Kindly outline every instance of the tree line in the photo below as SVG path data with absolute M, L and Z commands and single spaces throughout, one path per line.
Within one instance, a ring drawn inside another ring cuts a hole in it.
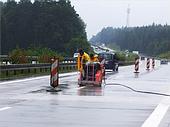
M 21 0 L 17 2 L 13 0 L 8 0 L 6 3 L 0 2 L 1 12 L 1 54 L 7 54 L 17 47 L 23 49 L 27 49 L 31 47 L 45 47 L 50 49 L 63 55 L 64 56 L 68 56 L 68 55 L 72 56 L 74 52 L 76 52 L 77 48 L 83 47 L 86 50 L 90 50 L 90 45 L 87 41 L 87 38 L 85 28 L 85 24 L 78 14 L 76 12 L 74 8 L 69 0 L 61 0 L 57 1 L 51 0 L 35 0 L 33 3 L 29 0 Z
M 115 28 L 115 29 L 111 27 L 103 28 L 97 35 L 92 37 L 90 40 L 90 42 L 94 44 L 105 43 L 106 45 L 119 47 L 122 50 L 131 50 L 129 51 L 137 50 L 143 53 L 150 55 L 157 55 L 166 52 L 170 51 L 170 25 L 157 25 L 153 23 L 152 25 L 139 27 L 134 27 L 126 28 L 128 27 L 119 28 Z

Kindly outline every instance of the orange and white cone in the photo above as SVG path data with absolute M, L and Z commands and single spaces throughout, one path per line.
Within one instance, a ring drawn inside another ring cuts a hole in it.
M 58 71 L 59 65 L 59 60 L 58 59 L 54 59 L 52 60 L 51 71 L 50 84 L 51 86 L 55 88 L 56 87 L 60 84 L 58 83 L 59 81 Z

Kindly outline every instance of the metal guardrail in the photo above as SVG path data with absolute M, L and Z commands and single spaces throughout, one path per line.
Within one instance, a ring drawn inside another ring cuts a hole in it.
M 16 70 L 28 69 L 41 68 L 49 68 L 50 66 L 50 64 L 12 64 L 10 65 L 1 65 L 0 67 L 1 71 L 5 71 Z
M 14 64 L 4 65 L 0 65 L 0 78 L 3 79 L 2 77 L 5 77 L 7 79 L 12 76 L 17 76 L 21 74 L 26 75 L 30 74 L 28 75 L 35 74 L 40 74 L 40 75 L 49 73 L 50 75 L 51 65 L 50 63 L 41 63 L 39 64 Z M 64 59 L 59 64 L 59 71 L 62 72 L 66 72 L 73 71 L 77 70 L 77 63 L 75 58 L 66 58 Z M 135 63 L 132 60 L 131 62 L 127 62 L 119 61 L 119 66 L 128 65 Z
M 1 71 L 5 71 L 9 70 L 7 71 L 14 70 L 20 70 L 29 69 L 33 69 L 37 68 L 35 69 L 40 68 L 50 68 L 51 66 L 52 65 L 48 63 L 45 63 L 41 64 L 18 64 L 4 65 L 0 65 L 0 69 Z M 59 67 L 62 67 L 67 66 L 65 67 L 70 66 L 76 66 L 76 63 L 61 63 L 60 62 Z
M 12 64 L 10 57 L 7 55 L 0 55 L 0 64 L 4 64 L 7 65 Z M 26 56 L 30 62 L 30 64 L 39 64 L 38 57 L 36 56 Z M 62 63 L 76 63 L 76 58 L 70 57 L 66 57 L 62 59 Z
M 18 64 L 4 65 L 0 65 L 0 71 L 1 77 L 5 77 L 12 76 L 19 74 L 31 74 L 31 73 L 35 74 L 39 73 L 40 74 L 47 73 L 47 71 L 50 75 L 51 65 L 50 63 L 43 63 L 41 64 Z M 63 61 L 59 63 L 59 69 L 62 73 L 63 72 L 73 71 L 77 69 L 77 65 L 75 61 L 71 61 L 71 60 L 69 61 Z
M 13 71 L 22 70 L 37 69 L 48 69 L 52 66 L 51 65 L 50 63 L 42 63 L 38 64 L 16 64 L 4 65 L 0 65 L 0 70 L 1 72 L 6 71 Z M 74 59 L 68 58 L 70 59 L 66 59 L 61 62 L 60 62 L 59 66 L 60 70 L 62 67 L 64 71 L 65 67 L 67 69 L 73 67 L 75 68 L 77 63 L 76 64 L 76 60 Z M 120 66 L 128 64 L 128 63 L 121 61 L 119 63 Z M 129 64 L 133 64 L 134 62 L 132 61 L 130 62 L 129 63 Z

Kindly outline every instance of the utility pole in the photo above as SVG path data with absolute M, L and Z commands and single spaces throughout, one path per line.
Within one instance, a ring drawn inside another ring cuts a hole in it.
M 127 13 L 126 26 L 127 27 L 129 27 L 129 23 L 130 13 L 130 7 L 128 3 Z

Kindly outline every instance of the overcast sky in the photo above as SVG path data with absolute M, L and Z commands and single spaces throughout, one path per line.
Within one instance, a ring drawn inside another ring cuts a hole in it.
M 157 24 L 166 24 L 170 25 L 170 0 L 70 0 L 75 9 L 80 16 L 82 18 L 86 25 L 86 29 L 88 38 L 89 39 L 94 35 L 98 33 L 103 27 L 107 27 L 110 26 L 116 28 L 114 27 L 119 27 L 126 26 L 127 11 L 128 5 L 129 3 L 130 11 L 129 22 L 129 26 L 138 26 L 149 25 L 153 23 L 153 22 Z M 7 1 L 5 0 L 0 0 L 3 1 Z M 18 1 L 20 0 L 15 0 Z
M 110 26 L 115 27 L 121 27 L 126 25 L 126 22 L 128 3 L 130 7 L 130 11 L 129 24 L 131 26 L 138 26 L 149 25 L 153 23 L 153 22 L 157 24 L 166 24 L 166 23 L 170 25 L 170 0 L 71 0 L 71 2 L 77 12 L 86 24 L 86 28 L 87 34 L 89 39 L 94 35 L 98 33 L 104 27 Z

